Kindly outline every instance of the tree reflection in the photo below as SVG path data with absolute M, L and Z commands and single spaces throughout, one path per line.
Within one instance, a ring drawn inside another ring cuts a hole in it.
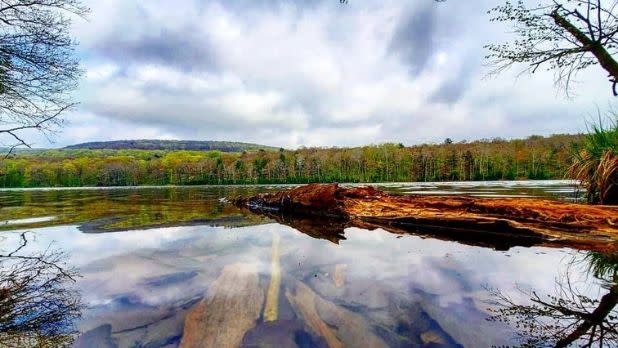
M 516 329 L 519 341 L 522 347 L 566 347 L 570 345 L 589 347 L 615 346 L 618 341 L 618 314 L 616 307 L 618 300 L 618 254 L 605 254 L 593 252 L 589 252 L 585 256 L 570 263 L 563 278 L 556 281 L 556 294 L 542 296 L 534 291 L 522 291 L 531 299 L 525 304 L 520 304 L 512 298 L 496 289 L 489 290 L 493 298 L 492 303 L 494 307 L 490 310 L 495 314 L 487 320 L 508 323 Z M 596 278 L 602 283 L 601 290 L 597 299 L 583 294 L 571 280 L 569 268 L 575 265 L 583 265 L 587 268 L 588 274 Z
M 66 255 L 61 250 L 49 248 L 41 252 L 31 253 L 25 252 L 28 241 L 28 236 L 26 232 L 19 234 L 19 244 L 15 249 L 7 253 L 0 253 L 0 347 L 67 347 L 72 345 L 76 332 L 73 322 L 80 317 L 82 305 L 78 291 L 72 286 L 78 274 L 76 270 L 66 267 L 64 262 Z

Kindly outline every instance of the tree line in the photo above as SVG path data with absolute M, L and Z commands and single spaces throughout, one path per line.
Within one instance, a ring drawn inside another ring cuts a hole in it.
M 154 185 L 245 184 L 272 184 L 320 182 L 380 182 L 545 179 L 561 179 L 569 166 L 571 155 L 583 138 L 579 135 L 553 135 L 548 137 L 536 136 L 515 140 L 496 139 L 454 143 L 447 139 L 444 144 L 426 144 L 409 147 L 393 143 L 350 148 L 301 148 L 296 150 L 250 151 L 231 153 L 216 151 L 98 150 L 51 150 L 19 153 L 0 161 L 0 187 L 107 186 Z
M 258 150 L 260 149 L 269 150 L 277 149 L 266 146 L 255 144 L 240 142 L 218 141 L 171 140 L 142 139 L 137 140 L 120 140 L 110 141 L 90 142 L 68 146 L 67 149 L 114 149 L 118 150 L 125 149 L 154 150 L 160 150 L 177 151 L 181 150 L 198 151 L 208 151 L 215 150 L 225 152 L 236 152 Z

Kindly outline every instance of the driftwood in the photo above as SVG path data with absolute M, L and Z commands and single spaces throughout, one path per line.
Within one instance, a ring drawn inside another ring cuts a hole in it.
M 336 243 L 343 238 L 343 228 L 354 226 L 369 229 L 381 228 L 393 233 L 419 235 L 505 250 L 514 246 L 568 247 L 605 252 L 618 252 L 618 206 L 597 206 L 538 199 L 520 198 L 477 198 L 462 196 L 408 196 L 388 194 L 371 187 L 344 188 L 334 184 L 311 184 L 290 190 L 250 197 L 240 197 L 233 200 L 234 204 L 268 216 L 315 237 L 328 239 Z

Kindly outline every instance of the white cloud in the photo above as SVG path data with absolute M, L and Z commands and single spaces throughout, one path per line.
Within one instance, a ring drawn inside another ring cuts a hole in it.
M 108 64 L 93 65 L 86 67 L 86 74 L 85 76 L 87 80 L 92 81 L 96 81 L 105 80 L 111 78 L 118 70 L 118 66 L 114 64 L 106 63 Z
M 521 137 L 536 133 L 573 132 L 584 130 L 584 118 L 597 106 L 604 108 L 612 97 L 602 72 L 588 71 L 576 98 L 568 99 L 555 91 L 551 72 L 516 78 L 517 69 L 487 80 L 487 69 L 483 68 L 484 44 L 500 40 L 507 28 L 489 22 L 485 12 L 495 2 L 486 0 L 471 5 L 454 2 L 423 4 L 397 0 L 352 2 L 341 6 L 337 1 L 299 2 L 188 1 L 173 5 L 163 1 L 139 2 L 110 0 L 89 3 L 93 10 L 89 22 L 78 22 L 75 31 L 88 73 L 77 95 L 82 103 L 79 111 L 68 120 L 81 120 L 58 137 L 59 146 L 91 137 L 101 139 L 139 136 L 253 141 L 270 145 L 293 147 L 304 145 L 355 145 L 389 141 L 410 144 L 429 141 L 440 141 L 447 136 L 456 139 L 475 139 L 487 137 Z

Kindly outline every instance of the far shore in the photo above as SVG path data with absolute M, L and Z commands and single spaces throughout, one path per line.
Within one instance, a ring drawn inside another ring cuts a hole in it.
M 260 184 L 222 184 L 176 185 L 172 184 L 166 185 L 141 185 L 97 186 L 61 186 L 39 187 L 0 187 L 0 191 L 21 191 L 26 190 L 30 191 L 73 190 L 102 190 L 125 189 L 145 189 L 184 188 L 215 187 L 296 187 L 306 185 L 311 183 L 262 183 Z M 380 186 L 384 187 L 401 185 L 434 186 L 463 186 L 467 185 L 482 186 L 501 186 L 505 183 L 516 185 L 526 185 L 532 183 L 539 183 L 555 185 L 572 185 L 576 190 L 579 185 L 578 180 L 560 179 L 534 180 L 524 179 L 526 180 L 498 180 L 476 181 L 439 181 L 417 182 L 383 182 L 349 183 L 345 182 L 337 184 L 344 186 Z M 328 182 L 320 182 L 324 184 Z

